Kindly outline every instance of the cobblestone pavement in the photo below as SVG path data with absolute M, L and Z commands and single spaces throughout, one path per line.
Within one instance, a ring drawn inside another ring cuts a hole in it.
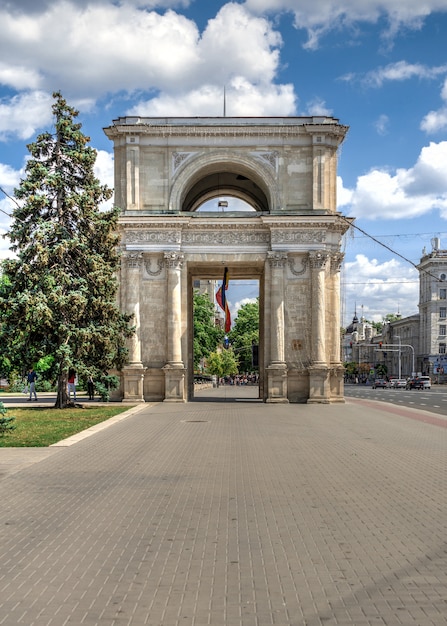
M 56 447 L 33 457 L 12 472 L 0 473 L 0 625 L 53 626 L 73 625 L 226 626 L 408 625 L 447 625 L 447 428 L 427 422 L 410 408 L 391 413 L 386 406 L 354 400 L 338 405 L 271 405 L 253 401 L 253 389 L 228 388 L 203 392 L 202 401 L 185 404 L 162 403 L 148 406 L 69 446 Z M 218 392 L 226 402 L 207 402 Z M 246 394 L 246 401 L 231 401 L 233 396 Z

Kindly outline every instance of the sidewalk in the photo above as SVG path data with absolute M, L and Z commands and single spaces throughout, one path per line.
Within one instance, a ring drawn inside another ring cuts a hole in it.
M 186 404 L 162 403 L 145 407 L 71 446 L 60 446 L 0 480 L 0 625 L 53 626 L 65 625 L 234 626 L 401 625 L 447 625 L 447 557 L 446 546 L 447 506 L 447 429 L 422 421 L 409 408 L 396 415 L 382 405 L 364 406 L 355 400 L 339 405 L 274 405 L 257 402 L 252 388 L 223 388 L 202 391 L 200 401 Z

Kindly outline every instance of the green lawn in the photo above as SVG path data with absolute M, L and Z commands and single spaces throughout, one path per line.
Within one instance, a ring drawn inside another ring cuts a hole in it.
M 121 406 L 107 406 L 59 409 L 49 408 L 12 408 L 7 407 L 6 417 L 15 417 L 16 430 L 0 435 L 0 447 L 45 447 L 50 445 L 126 411 L 132 407 L 119 405 Z

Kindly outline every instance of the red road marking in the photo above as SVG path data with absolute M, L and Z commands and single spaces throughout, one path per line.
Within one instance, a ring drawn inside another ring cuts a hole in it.
M 386 404 L 386 411 L 393 414 L 419 421 L 444 428 L 447 428 L 447 419 L 440 418 L 426 413 L 422 414 L 416 413 L 417 409 L 412 409 L 408 407 L 399 407 L 390 404 Z M 361 404 L 368 407 L 378 409 L 383 409 L 385 404 L 377 401 L 371 401 L 349 397 L 349 399 L 345 397 L 346 401 Z

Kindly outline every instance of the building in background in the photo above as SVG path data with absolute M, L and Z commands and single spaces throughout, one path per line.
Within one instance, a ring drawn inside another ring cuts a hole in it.
M 381 335 L 377 335 L 363 317 L 359 320 L 355 314 L 352 323 L 346 330 L 342 343 L 342 351 L 345 362 L 357 362 L 359 374 L 367 371 L 366 364 L 371 365 L 369 377 L 377 376 L 377 366 L 384 365 L 388 376 L 406 378 L 417 374 L 428 375 L 434 378 L 435 382 L 447 382 L 447 250 L 441 249 L 440 238 L 432 238 L 432 252 L 422 251 L 422 257 L 418 266 L 420 286 L 419 295 L 419 313 L 384 324 Z
M 422 258 L 418 266 L 420 277 L 420 289 L 419 304 L 420 328 L 419 362 L 422 373 L 435 376 L 447 380 L 447 356 L 446 352 L 447 336 L 447 250 L 442 250 L 440 238 L 432 238 L 432 251 L 428 254 L 424 249 Z

